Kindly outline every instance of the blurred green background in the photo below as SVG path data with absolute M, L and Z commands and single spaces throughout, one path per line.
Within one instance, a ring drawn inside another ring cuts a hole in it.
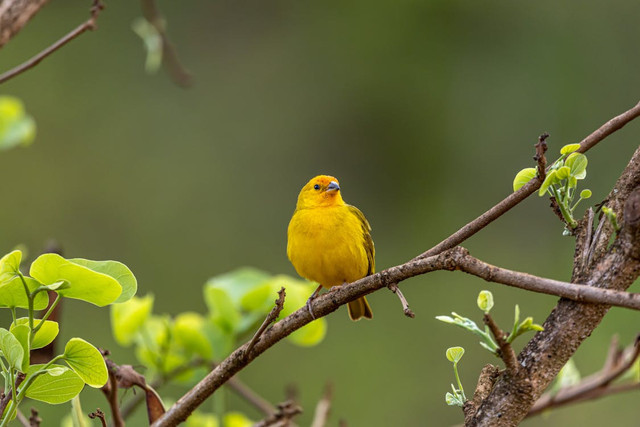
M 401 263 L 426 250 L 510 193 L 514 173 L 531 164 L 536 136 L 548 130 L 551 158 L 566 143 L 575 142 L 638 101 L 640 3 L 623 0 L 600 2 L 408 1 L 334 1 L 320 2 L 215 0 L 194 2 L 159 2 L 183 63 L 195 74 L 195 85 L 186 91 L 172 84 L 165 73 L 144 74 L 145 50 L 130 25 L 140 14 L 139 3 L 109 1 L 95 32 L 85 34 L 28 72 L 3 85 L 0 93 L 20 97 L 39 125 L 34 145 L 0 153 L 0 176 L 4 184 L 0 216 L 0 249 L 4 254 L 20 243 L 37 253 L 50 237 L 60 241 L 68 257 L 121 260 L 133 270 L 139 280 L 139 295 L 156 294 L 155 312 L 174 314 L 187 310 L 205 312 L 201 288 L 207 278 L 247 264 L 274 273 L 296 274 L 286 257 L 286 229 L 299 190 L 310 177 L 324 172 L 340 178 L 344 200 L 361 208 L 373 226 L 378 270 Z M 297 421 L 307 426 L 327 381 L 335 385 L 331 425 L 344 418 L 350 426 L 405 426 L 450 425 L 462 422 L 461 410 L 445 406 L 444 397 L 454 379 L 445 348 L 461 344 L 467 351 L 459 369 L 468 394 L 472 394 L 481 366 L 494 361 L 471 334 L 436 321 L 433 317 L 454 311 L 482 321 L 475 302 L 479 290 L 490 289 L 496 298 L 495 318 L 508 329 L 515 304 L 541 324 L 555 304 L 557 298 L 530 294 L 456 273 L 441 272 L 409 280 L 401 286 L 417 317 L 405 319 L 396 296 L 384 290 L 369 296 L 376 319 L 352 324 L 343 309 L 329 317 L 328 338 L 316 348 L 304 349 L 281 342 L 238 376 L 274 404 L 285 399 L 285 387 L 295 383 L 305 412 Z M 573 246 L 544 199 L 533 197 L 464 244 L 479 258 L 504 267 L 563 280 L 570 278 Z M 27 59 L 87 18 L 89 1 L 52 1 L 1 51 L 0 68 L 4 71 Z M 587 187 L 593 190 L 593 205 L 605 197 L 639 143 L 640 122 L 634 122 L 589 152 Z M 569 407 L 526 421 L 525 426 L 631 424 L 637 422 L 637 392 Z M 62 337 L 80 336 L 112 351 L 115 362 L 137 364 L 131 349 L 118 349 L 109 331 L 108 310 L 65 300 Z M 574 357 L 584 375 L 601 368 L 611 336 L 617 332 L 624 345 L 638 333 L 638 314 L 614 308 Z M 108 407 L 99 392 L 89 390 L 82 394 L 85 411 Z M 38 404 L 46 424 L 67 412 L 68 405 L 50 408 Z M 230 394 L 228 404 L 259 420 L 260 414 Z M 185 390 L 177 388 L 161 392 L 175 399 Z

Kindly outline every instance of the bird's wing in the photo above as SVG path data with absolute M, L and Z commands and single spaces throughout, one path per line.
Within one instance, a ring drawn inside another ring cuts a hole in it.
M 375 271 L 375 249 L 373 241 L 370 233 L 371 229 L 370 225 L 364 215 L 359 209 L 354 206 L 348 205 L 349 209 L 360 221 L 362 229 L 364 245 L 368 260 L 368 268 L 367 275 L 372 275 Z

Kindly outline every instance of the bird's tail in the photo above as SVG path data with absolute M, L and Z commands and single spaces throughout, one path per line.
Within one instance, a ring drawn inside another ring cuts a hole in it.
M 348 303 L 348 310 L 349 316 L 351 320 L 356 321 L 362 318 L 372 319 L 373 316 L 372 311 L 365 297 L 364 296 L 356 300 Z

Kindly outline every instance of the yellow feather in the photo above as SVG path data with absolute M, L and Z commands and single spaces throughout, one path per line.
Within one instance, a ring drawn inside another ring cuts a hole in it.
M 298 274 L 327 288 L 352 282 L 373 273 L 375 269 L 375 251 L 368 221 L 358 209 L 345 203 L 341 197 L 338 182 L 335 178 L 328 176 L 317 176 L 301 189 L 296 208 L 288 228 L 288 237 L 287 254 Z M 364 317 L 371 318 L 372 314 L 366 299 L 363 297 L 348 304 L 350 317 L 354 320 Z

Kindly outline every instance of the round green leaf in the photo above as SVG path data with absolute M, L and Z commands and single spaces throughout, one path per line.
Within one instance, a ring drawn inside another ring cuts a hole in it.
M 239 412 L 229 412 L 224 415 L 223 420 L 223 425 L 226 427 L 250 427 L 256 424 L 248 418 L 243 414 Z
M 79 258 L 75 258 L 68 260 L 74 263 L 88 268 L 94 271 L 108 275 L 118 281 L 122 288 L 122 292 L 115 302 L 120 303 L 127 301 L 133 297 L 137 291 L 137 280 L 129 268 L 121 262 L 109 260 L 105 261 L 96 261 Z
M 53 341 L 59 333 L 59 326 L 57 322 L 49 320 L 45 320 L 43 324 L 33 338 L 33 341 L 31 345 L 32 350 L 44 347 Z M 12 331 L 18 325 L 28 325 L 28 317 L 18 318 L 11 326 L 9 331 Z M 38 327 L 42 321 L 41 319 L 34 319 L 34 327 Z
M 315 283 L 300 280 L 284 275 L 273 276 L 272 282 L 275 289 L 279 289 L 284 286 L 286 290 L 285 302 L 280 317 L 285 317 L 304 306 L 310 296 L 317 287 Z M 316 345 L 322 341 L 326 335 L 327 327 L 326 319 L 321 318 L 312 322 L 288 336 L 287 339 L 294 344 L 302 346 L 311 346 Z M 278 296 L 274 293 L 272 298 L 274 299 Z
M 50 253 L 39 256 L 32 264 L 30 270 L 30 275 L 44 284 L 49 285 L 62 280 L 68 282 L 69 287 L 58 292 L 61 296 L 87 301 L 98 306 L 104 306 L 112 303 L 118 299 L 122 292 L 122 287 L 117 280 L 110 276 L 90 269 L 65 259 L 59 255 Z
M 65 346 L 64 358 L 66 362 L 80 377 L 88 385 L 95 388 L 99 388 L 105 385 L 108 379 L 108 373 L 104 359 L 101 353 L 92 345 L 86 341 L 80 338 L 72 338 Z
M 111 321 L 114 337 L 119 344 L 126 347 L 132 343 L 137 333 L 148 318 L 153 307 L 154 297 L 150 294 L 142 298 L 134 297 L 124 303 L 114 304 L 111 307 Z
M 10 332 L 4 328 L 0 328 L 0 350 L 11 368 L 21 370 L 24 354 L 24 349 L 19 340 Z
M 205 299 L 211 313 L 211 317 L 212 321 L 228 333 L 234 333 L 239 325 L 241 318 L 240 312 L 236 307 L 229 293 L 224 289 L 216 287 L 208 286 L 205 289 Z
M 584 179 L 586 176 L 586 169 L 588 162 L 587 157 L 583 154 L 575 152 L 569 155 L 565 161 L 565 166 L 570 167 L 570 174 L 577 179 Z
M 451 347 L 446 350 L 446 356 L 449 361 L 455 363 L 459 362 L 459 361 L 462 357 L 464 353 L 464 348 L 460 347 Z
M 58 365 L 52 365 L 46 372 L 39 375 L 35 378 L 26 392 L 26 397 L 36 400 L 52 404 L 58 404 L 66 402 L 70 400 L 81 392 L 85 383 L 74 371 L 66 367 Z M 41 364 L 39 365 L 31 365 L 28 370 L 26 382 L 30 376 L 34 375 L 45 366 Z
M 494 304 L 494 300 L 491 291 L 484 290 L 479 293 L 477 300 L 477 305 L 482 311 L 486 313 L 490 311 Z
M 244 267 L 219 276 L 214 277 L 208 280 L 205 286 L 205 303 L 208 304 L 209 310 L 214 311 L 207 296 L 207 290 L 210 288 L 224 289 L 235 305 L 239 303 L 246 293 L 251 291 L 265 281 L 271 278 L 270 274 L 254 268 Z
M 5 281 L 9 281 L 16 277 L 19 270 L 20 262 L 21 264 L 22 252 L 19 250 L 15 250 L 7 254 L 0 259 L 0 284 Z
M 579 143 L 576 143 L 572 144 L 568 144 L 562 147 L 560 151 L 561 154 L 568 154 L 573 152 L 579 149 L 581 145 Z
M 194 312 L 184 312 L 175 317 L 173 328 L 173 336 L 178 344 L 182 346 L 189 351 L 197 354 L 206 359 L 211 359 L 213 355 L 212 347 L 204 332 L 206 321 L 202 315 Z
M 515 177 L 513 183 L 513 188 L 514 192 L 518 190 L 522 187 L 537 175 L 537 170 L 534 168 L 525 168 L 518 172 Z
M 587 199 L 591 197 L 592 195 L 592 191 L 588 189 L 583 189 L 580 194 L 580 198 L 585 199 Z
M 29 302 L 21 277 L 15 277 L 11 280 L 0 284 L 0 307 L 12 307 L 28 309 L 29 307 Z M 38 292 L 34 299 L 34 310 L 42 310 L 47 307 L 49 300 L 48 296 L 46 292 Z M 29 277 L 24 277 L 24 280 L 30 293 L 39 288 L 42 285 L 36 280 Z
M 7 149 L 19 145 L 28 145 L 35 139 L 36 127 L 34 119 L 25 113 L 22 102 L 17 98 L 9 96 L 0 96 L 0 149 Z

